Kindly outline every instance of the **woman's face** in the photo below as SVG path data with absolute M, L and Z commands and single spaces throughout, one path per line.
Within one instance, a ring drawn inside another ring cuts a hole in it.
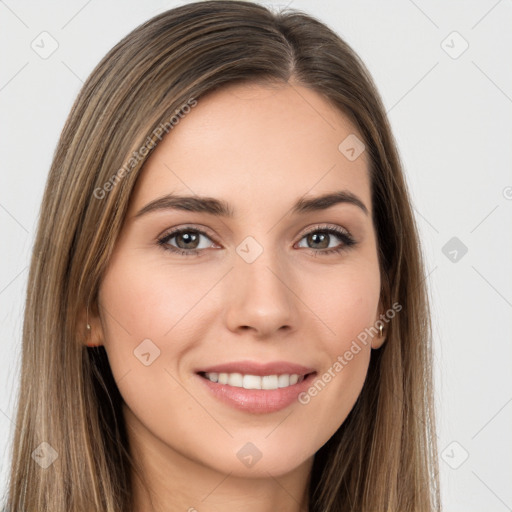
M 280 475 L 311 461 L 314 454 L 339 428 L 354 405 L 365 380 L 372 347 L 377 349 L 383 340 L 377 336 L 364 345 L 356 337 L 379 319 L 380 277 L 372 212 L 367 154 L 356 144 L 361 137 L 349 121 L 316 93 L 300 86 L 232 85 L 202 98 L 159 144 L 147 162 L 135 188 L 122 232 L 100 288 L 100 332 L 116 382 L 125 402 L 124 411 L 133 444 L 163 460 L 191 463 L 240 476 Z

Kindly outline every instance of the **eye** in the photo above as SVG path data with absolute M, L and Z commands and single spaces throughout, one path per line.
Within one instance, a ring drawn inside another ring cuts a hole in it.
M 215 244 L 205 232 L 196 228 L 190 228 L 186 227 L 171 231 L 158 240 L 158 245 L 166 250 L 184 255 L 198 255 L 202 250 L 215 246 Z
M 338 253 L 351 247 L 356 244 L 355 240 L 353 238 L 348 232 L 343 229 L 338 227 L 327 226 L 325 227 L 318 227 L 304 235 L 299 242 L 298 246 L 314 250 L 315 254 L 323 254 Z M 306 245 L 302 241 L 304 240 Z
M 186 256 L 198 256 L 207 248 L 220 248 L 205 231 L 197 228 L 188 227 L 184 227 L 168 232 L 157 241 L 158 245 L 165 250 L 174 253 Z M 314 255 L 320 254 L 323 255 L 340 252 L 348 249 L 357 243 L 348 232 L 342 228 L 334 226 L 319 226 L 303 235 L 297 246 L 301 248 L 306 248 L 312 250 Z

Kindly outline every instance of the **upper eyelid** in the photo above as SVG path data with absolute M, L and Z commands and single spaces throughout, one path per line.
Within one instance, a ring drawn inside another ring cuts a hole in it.
M 302 232 L 302 236 L 306 236 L 308 234 L 312 232 L 325 230 L 342 231 L 346 234 L 352 236 L 349 230 L 342 226 L 331 224 L 327 224 L 323 223 L 323 224 L 314 225 L 304 229 L 305 230 L 301 230 L 297 236 Z
M 191 226 L 193 225 L 184 225 L 183 227 L 169 228 L 171 229 L 164 230 L 161 234 L 157 236 L 157 240 L 161 240 L 167 238 L 171 236 L 175 236 L 181 232 L 190 231 L 195 231 L 200 232 L 213 239 L 216 236 L 211 234 L 213 232 L 208 228 L 201 225 Z

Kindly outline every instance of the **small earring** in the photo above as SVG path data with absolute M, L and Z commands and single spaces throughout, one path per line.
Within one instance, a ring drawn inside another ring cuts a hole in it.
M 380 337 L 384 336 L 383 335 L 383 325 L 381 324 L 379 325 Z
M 89 330 L 91 330 L 91 327 L 89 323 L 88 316 L 88 305 L 87 308 L 87 322 L 86 326 L 87 330 L 91 331 Z

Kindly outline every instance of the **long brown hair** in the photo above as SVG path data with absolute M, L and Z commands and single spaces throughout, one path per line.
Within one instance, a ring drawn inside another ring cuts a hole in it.
M 185 106 L 217 88 L 236 82 L 295 82 L 316 91 L 353 122 L 364 139 L 369 158 L 373 219 L 378 241 L 383 305 L 400 304 L 403 310 L 389 323 L 385 345 L 372 352 L 367 378 L 355 406 L 337 432 L 315 455 L 309 491 L 311 512 L 372 511 L 428 512 L 440 510 L 433 394 L 431 329 L 428 299 L 418 234 L 399 157 L 381 99 L 365 66 L 351 48 L 323 23 L 294 9 L 275 13 L 260 5 L 239 1 L 206 1 L 185 5 L 162 13 L 138 27 L 113 48 L 96 67 L 78 95 L 59 140 L 46 187 L 30 269 L 23 333 L 22 368 L 7 506 L 9 512 L 33 511 L 70 512 L 124 512 L 132 510 L 131 474 L 135 469 L 128 446 L 121 408 L 122 400 L 110 370 L 104 349 L 84 347 L 84 309 L 97 314 L 97 292 L 125 216 L 134 184 L 150 151 L 159 142 L 158 128 L 181 115 Z M 35 462 L 34 450 L 44 450 L 38 456 L 57 458 L 47 470 Z

